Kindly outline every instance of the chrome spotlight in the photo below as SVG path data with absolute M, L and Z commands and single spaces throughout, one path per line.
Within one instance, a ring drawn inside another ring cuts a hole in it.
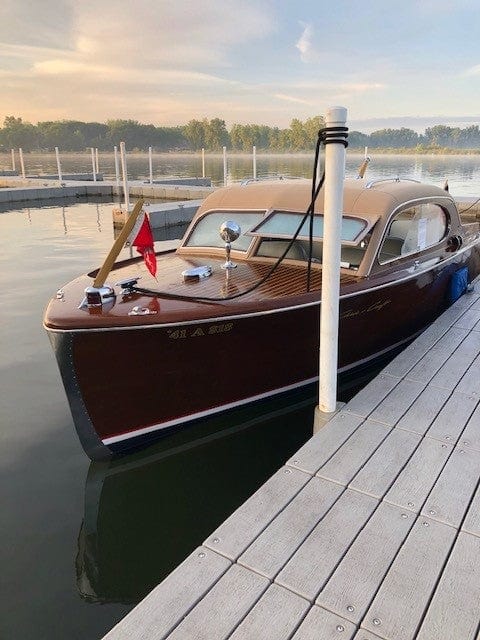
M 229 270 L 235 268 L 237 265 L 230 261 L 231 243 L 233 242 L 240 236 L 241 232 L 241 228 L 236 222 L 232 221 L 227 221 L 222 223 L 220 227 L 220 236 L 225 242 L 226 260 L 221 269 L 225 269 Z

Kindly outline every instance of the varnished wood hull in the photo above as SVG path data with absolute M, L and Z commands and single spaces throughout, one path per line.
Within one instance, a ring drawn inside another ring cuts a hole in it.
M 116 327 L 62 331 L 48 329 L 56 353 L 78 434 L 88 455 L 96 460 L 137 446 L 143 442 L 168 435 L 208 416 L 259 400 L 314 384 L 318 380 L 319 302 L 309 302 L 255 313 L 245 313 L 206 317 L 191 321 L 123 328 Z M 352 373 L 410 340 L 432 322 L 447 306 L 452 274 L 471 258 L 468 252 L 429 270 L 343 296 L 340 305 L 339 375 Z M 471 277 L 477 269 L 470 259 Z

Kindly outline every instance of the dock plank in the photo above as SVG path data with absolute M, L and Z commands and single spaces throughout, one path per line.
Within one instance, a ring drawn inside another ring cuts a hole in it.
M 349 484 L 349 488 L 365 493 L 379 499 L 383 497 L 392 485 L 398 475 L 408 461 L 415 450 L 419 445 L 421 439 L 420 435 L 412 433 L 399 429 L 393 429 L 372 456 L 352 480 Z
M 347 489 L 299 548 L 275 579 L 276 582 L 313 602 L 318 594 L 345 553 L 378 504 L 377 500 L 363 494 Z
M 392 505 L 381 503 L 371 517 L 317 598 L 316 603 L 346 618 L 356 624 L 361 622 L 394 558 L 414 523 L 415 515 Z
M 476 489 L 476 491 L 464 521 L 462 525 L 462 531 L 470 533 L 480 538 L 480 484 Z
M 283 467 L 276 473 L 254 494 L 208 537 L 204 545 L 232 560 L 236 560 L 240 555 L 302 488 L 309 481 L 310 476 L 295 469 Z
M 478 300 L 471 305 L 455 323 L 454 326 L 460 328 L 468 330 L 478 330 L 480 326 L 480 305 Z
M 468 421 L 464 430 L 459 438 L 458 445 L 463 447 L 470 448 L 480 451 L 480 405 L 477 405 L 474 411 Z
M 103 638 L 107 640 L 163 640 L 215 584 L 232 564 L 227 559 L 207 549 L 201 547 L 196 550 L 181 564 L 117 625 Z
M 381 637 L 368 631 L 365 629 L 359 629 L 353 640 L 383 640 Z
M 337 615 L 318 606 L 313 606 L 307 616 L 298 630 L 292 638 L 292 640 L 350 640 L 354 637 L 356 630 L 356 626 Z M 263 637 L 259 635 L 258 640 Z
M 475 640 L 480 621 L 480 538 L 463 533 L 460 533 L 456 542 L 417 637 L 417 640 L 449 640 L 456 638 L 463 640 Z
M 369 419 L 393 426 L 398 422 L 425 388 L 425 384 L 421 382 L 409 380 L 402 380 L 382 401 L 369 415 Z
M 433 323 L 384 368 L 383 373 L 392 376 L 403 378 L 443 336 L 449 328 L 443 324 Z
M 394 388 L 400 382 L 399 378 L 384 374 L 380 374 L 365 387 L 351 400 L 347 404 L 344 409 L 345 411 L 365 418 L 369 416 L 382 401 Z
M 455 444 L 459 439 L 469 419 L 478 403 L 478 399 L 458 393 L 454 391 L 449 398 L 432 424 L 426 435 L 430 438 L 434 438 L 450 444 Z
M 452 526 L 459 528 L 472 498 L 480 478 L 480 452 L 472 450 L 455 448 L 452 453 L 426 501 L 421 513 L 431 518 Z
M 415 635 L 455 537 L 456 531 L 451 527 L 422 517 L 417 520 L 389 571 L 366 615 L 361 625 L 373 633 L 377 633 L 387 640 L 411 640 Z
M 333 481 L 346 486 L 371 456 L 388 435 L 391 429 L 386 425 L 366 420 L 343 445 L 317 472 L 317 476 Z
M 266 638 L 270 640 L 284 640 L 292 634 L 300 623 L 311 606 L 308 601 L 274 583 L 268 589 L 240 625 L 229 638 L 233 640 L 248 640 Z
M 350 415 L 342 410 L 337 414 L 324 426 L 303 446 L 299 450 L 291 459 L 287 461 L 288 465 L 305 472 L 314 475 L 320 468 L 343 444 L 356 430 L 363 422 L 363 418 L 355 415 Z
M 448 359 L 432 378 L 431 385 L 453 390 L 477 356 L 480 352 L 480 332 L 470 332 L 459 345 Z
M 168 637 L 171 640 L 223 640 L 227 638 L 260 598 L 269 586 L 268 580 L 234 563 L 213 587 L 185 618 L 180 623 Z M 221 615 L 214 614 L 221 611 Z
M 453 448 L 451 445 L 425 438 L 420 444 L 384 498 L 388 502 L 419 513 L 430 491 L 437 479 Z
M 479 374 L 480 366 L 480 356 L 477 356 L 465 373 L 459 382 L 456 388 L 456 392 L 462 393 L 479 398 L 480 396 L 480 378 Z
M 293 502 L 288 505 L 239 558 L 239 563 L 271 579 L 277 574 L 334 503 L 344 489 L 338 485 L 319 478 L 313 477 L 309 483 L 302 489 Z
M 449 398 L 450 394 L 448 390 L 427 386 L 417 398 L 396 425 L 399 428 L 414 432 L 422 435 L 425 434 L 436 418 Z
M 448 330 L 443 339 L 434 345 L 424 356 L 408 373 L 406 377 L 408 379 L 426 383 L 430 381 L 445 364 L 448 359 L 468 335 L 468 331 L 461 329 L 452 329 Z

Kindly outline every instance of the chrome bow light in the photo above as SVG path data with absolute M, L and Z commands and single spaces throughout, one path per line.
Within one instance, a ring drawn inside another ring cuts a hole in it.
M 241 228 L 236 222 L 232 221 L 226 221 L 221 224 L 220 229 L 220 236 L 225 242 L 226 260 L 221 269 L 225 269 L 229 270 L 235 268 L 237 265 L 230 261 L 231 243 L 233 242 L 240 236 L 241 232 Z

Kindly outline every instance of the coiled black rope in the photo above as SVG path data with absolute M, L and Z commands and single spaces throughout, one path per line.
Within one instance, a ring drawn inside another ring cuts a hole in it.
M 313 254 L 313 237 L 314 215 L 314 207 L 316 200 L 325 180 L 325 170 L 323 170 L 321 178 L 317 186 L 316 182 L 318 174 L 319 152 L 321 145 L 325 146 L 332 143 L 338 143 L 343 144 L 346 149 L 348 146 L 348 127 L 327 127 L 323 128 L 319 131 L 316 145 L 312 181 L 312 190 L 310 207 L 308 209 L 310 217 L 309 226 L 309 246 L 308 253 L 307 276 L 306 288 L 308 293 L 310 291 L 311 281 L 311 269 Z
M 348 127 L 325 127 L 319 131 L 316 143 L 312 181 L 311 201 L 296 231 L 282 254 L 263 277 L 258 280 L 255 284 L 241 292 L 223 297 L 191 296 L 166 292 L 157 291 L 136 286 L 132 287 L 131 291 L 148 295 L 173 299 L 190 300 L 198 302 L 210 302 L 217 303 L 235 299 L 248 294 L 261 286 L 275 271 L 284 260 L 297 238 L 305 222 L 309 219 L 309 249 L 307 269 L 307 291 L 310 292 L 312 253 L 313 255 L 313 227 L 315 203 L 325 180 L 325 169 L 323 169 L 321 177 L 317 185 L 318 166 L 321 146 L 333 143 L 340 143 L 347 147 Z

